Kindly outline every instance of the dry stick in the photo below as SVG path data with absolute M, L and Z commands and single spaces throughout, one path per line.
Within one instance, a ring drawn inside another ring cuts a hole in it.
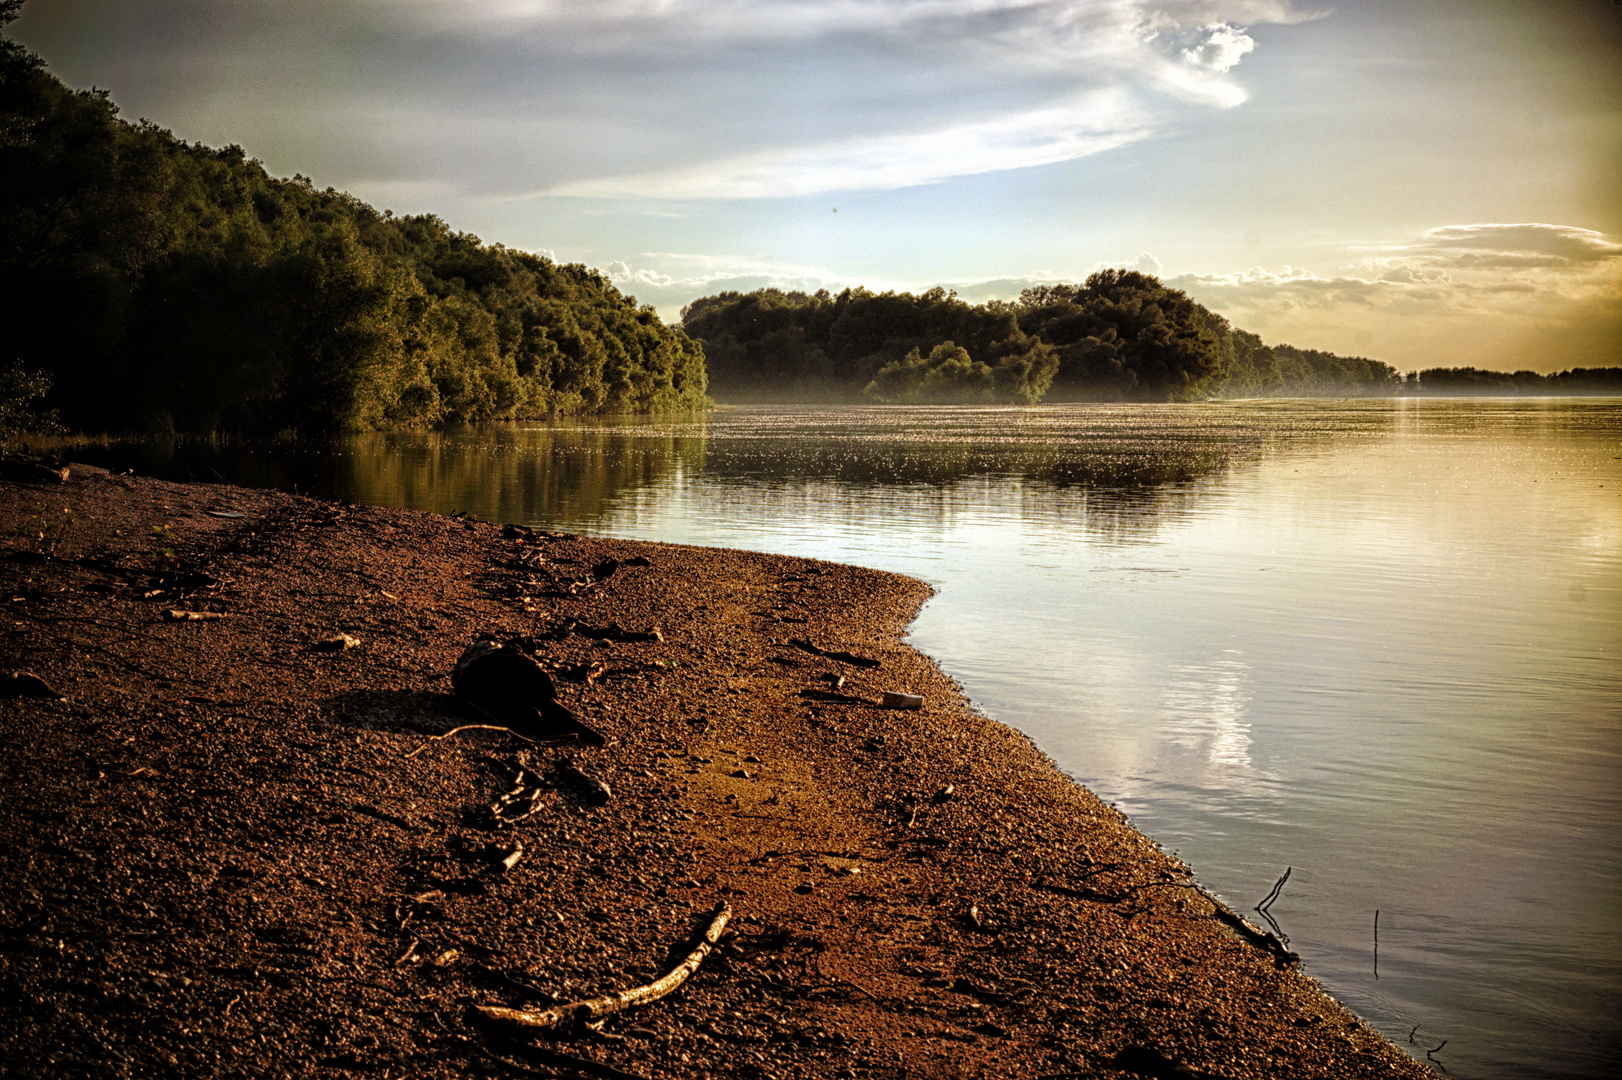
M 715 909 L 701 942 L 678 966 L 654 982 L 588 1000 L 573 1002 L 538 1012 L 491 1006 L 475 1006 L 475 1015 L 486 1020 L 527 1029 L 547 1030 L 572 1022 L 585 1023 L 663 998 L 677 989 L 695 972 L 714 947 L 732 914 L 730 905 L 723 900 Z
M 470 724 L 460 726 L 439 735 L 429 736 L 423 744 L 404 756 L 411 759 L 426 749 L 432 744 L 452 737 L 462 732 L 470 730 L 493 730 L 502 731 L 522 740 L 533 744 L 535 740 L 530 740 L 505 726 L 492 724 Z
M 1269 893 L 1254 909 L 1260 913 L 1266 914 L 1268 910 L 1280 895 L 1283 887 L 1290 877 L 1293 868 L 1288 867 Z

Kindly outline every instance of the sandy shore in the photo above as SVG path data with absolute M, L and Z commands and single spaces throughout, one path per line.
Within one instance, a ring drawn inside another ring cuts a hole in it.
M 1275 944 L 1258 938 L 1191 885 L 1187 870 L 1059 771 L 1025 737 L 976 713 L 954 683 L 901 639 L 928 589 L 900 576 L 795 558 L 516 532 L 491 524 L 218 486 L 176 485 L 79 468 L 65 484 L 0 482 L 0 569 L 7 608 L 0 671 L 29 670 L 62 696 L 0 700 L 0 1074 L 16 1076 L 1183 1077 L 1351 1078 L 1431 1075 L 1322 992 Z M 573 710 L 610 740 L 603 749 L 540 748 L 496 731 L 429 739 L 473 719 L 450 693 L 451 665 L 478 632 L 525 637 Z M 721 946 L 675 995 L 587 1030 L 527 1040 L 474 1022 L 472 1005 L 538 1008 L 644 982 L 681 957 L 719 901 L 735 912 Z M 924 695 L 921 712 L 877 708 L 888 690 Z M 604 803 L 563 760 L 611 789 Z M 620 565 L 600 583 L 590 571 L 610 558 Z

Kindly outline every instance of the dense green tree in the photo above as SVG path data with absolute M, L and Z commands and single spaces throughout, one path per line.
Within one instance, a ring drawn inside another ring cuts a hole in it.
M 0 351 L 52 380 L 51 400 L 75 428 L 120 429 L 144 425 L 198 430 L 220 427 L 381 428 L 597 411 L 662 411 L 705 406 L 707 381 L 702 348 L 594 271 L 481 242 L 431 215 L 398 218 L 333 189 L 319 190 L 306 178 L 276 179 L 235 145 L 219 149 L 185 143 L 152 124 L 123 122 L 106 92 L 69 90 L 17 42 L 0 41 Z M 0 26 L 15 18 L 18 0 L 0 0 Z
M 764 289 L 749 293 L 727 292 L 696 300 L 683 311 L 683 327 L 704 346 L 717 395 L 728 400 L 984 400 L 988 401 L 1177 400 L 1206 397 L 1391 395 L 1417 388 L 1386 363 L 1287 345 L 1270 346 L 1153 277 L 1129 270 L 1105 270 L 1078 284 L 1053 284 L 1026 290 L 1017 301 L 970 305 L 942 288 L 914 294 L 848 289 L 837 295 Z M 1587 375 L 1562 385 L 1601 386 L 1604 379 Z
M 1116 398 L 1128 400 L 1179 400 L 1201 395 L 1222 374 L 1228 323 L 1178 290 L 1171 289 L 1152 276 L 1129 270 L 1110 269 L 1094 273 L 1081 286 L 1059 284 L 1025 290 L 1018 303 L 1020 328 L 1058 348 L 1059 365 L 1049 400 Z

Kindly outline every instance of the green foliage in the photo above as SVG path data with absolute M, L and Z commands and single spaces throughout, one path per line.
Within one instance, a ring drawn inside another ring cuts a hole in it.
M 1302 349 L 1286 344 L 1267 347 L 1255 335 L 1235 330 L 1228 341 L 1230 354 L 1225 376 L 1217 389 L 1219 395 L 1231 397 L 1288 396 L 1390 396 L 1401 392 L 1404 384 L 1401 375 L 1390 365 L 1361 357 L 1346 357 L 1318 350 Z
M 933 347 L 927 358 L 915 347 L 902 359 L 884 365 L 865 388 L 864 395 L 885 402 L 953 404 L 962 403 L 1016 402 L 1028 405 L 1040 400 L 1057 367 L 1056 351 L 1042 342 L 1009 340 L 998 343 L 1003 353 L 994 366 L 971 358 L 968 351 L 949 340 Z
M 590 269 L 483 243 L 430 215 L 395 217 L 334 189 L 318 190 L 306 178 L 276 179 L 235 145 L 219 149 L 185 143 L 155 125 L 126 123 L 104 91 L 70 91 L 21 46 L 0 37 L 0 318 L 11 354 L 53 380 L 52 399 L 70 425 L 83 429 L 173 428 L 376 429 L 599 411 L 650 412 L 706 406 L 705 358 L 698 345 Z M 0 25 L 16 12 L 14 0 L 0 0 Z
M 917 294 L 847 289 L 835 296 L 824 290 L 813 294 L 766 289 L 750 293 L 727 292 L 698 300 L 683 310 L 683 328 L 703 345 L 712 383 L 732 398 L 804 400 L 832 399 L 1037 401 L 1046 390 L 1057 367 L 1055 352 L 1022 331 L 1010 305 L 970 305 L 940 287 Z M 972 358 L 967 368 L 929 360 L 940 346 L 948 344 Z
M 927 357 L 922 357 L 918 348 L 913 349 L 901 360 L 889 363 L 882 367 L 865 389 L 866 394 L 885 402 L 952 403 L 978 403 L 990 400 L 996 385 L 990 365 L 972 359 L 966 350 L 948 341 L 935 346 Z
M 765 289 L 750 293 L 727 292 L 695 301 L 683 311 L 683 328 L 704 346 L 715 393 L 730 400 L 864 400 L 933 402 L 1158 401 L 1276 395 L 1392 395 L 1406 386 L 1394 368 L 1376 361 L 1281 345 L 1271 347 L 1151 275 L 1116 269 L 1097 272 L 1080 284 L 1054 284 L 1026 290 L 1016 303 L 993 301 L 973 307 L 940 287 L 918 295 L 850 289 L 835 296 Z
M 0 442 L 21 434 L 49 434 L 62 430 L 55 410 L 41 410 L 34 405 L 50 391 L 51 381 L 43 372 L 25 370 L 20 361 L 15 361 L 7 367 L 0 370 Z
M 1181 292 L 1165 286 L 1157 278 L 1134 271 L 1111 269 L 1092 274 L 1083 285 L 1058 284 L 1025 290 L 1018 303 L 1020 329 L 1057 348 L 1059 363 L 1051 395 L 1054 400 L 1182 400 L 1206 393 L 1223 370 L 1228 323 Z

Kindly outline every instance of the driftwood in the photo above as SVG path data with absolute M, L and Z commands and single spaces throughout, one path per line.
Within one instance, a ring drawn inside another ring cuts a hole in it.
M 535 813 L 540 805 L 544 792 L 539 779 L 520 766 L 514 779 L 514 787 L 500 796 L 489 808 L 494 821 L 504 824 L 512 824 Z
M 510 728 L 503 725 L 493 724 L 468 724 L 459 726 L 441 734 L 428 737 L 424 743 L 404 756 L 408 758 L 413 758 L 435 743 L 451 738 L 463 732 L 471 730 L 488 730 L 501 731 L 532 744 L 536 741 L 517 733 Z
M 532 1011 L 493 1006 L 474 1006 L 473 1018 L 502 1026 L 530 1031 L 544 1031 L 575 1024 L 584 1025 L 625 1010 L 657 1001 L 679 988 L 697 969 L 713 949 L 732 914 L 730 905 L 723 901 L 715 908 L 700 944 L 678 965 L 655 982 L 590 999 L 564 1004 L 546 1010 Z

